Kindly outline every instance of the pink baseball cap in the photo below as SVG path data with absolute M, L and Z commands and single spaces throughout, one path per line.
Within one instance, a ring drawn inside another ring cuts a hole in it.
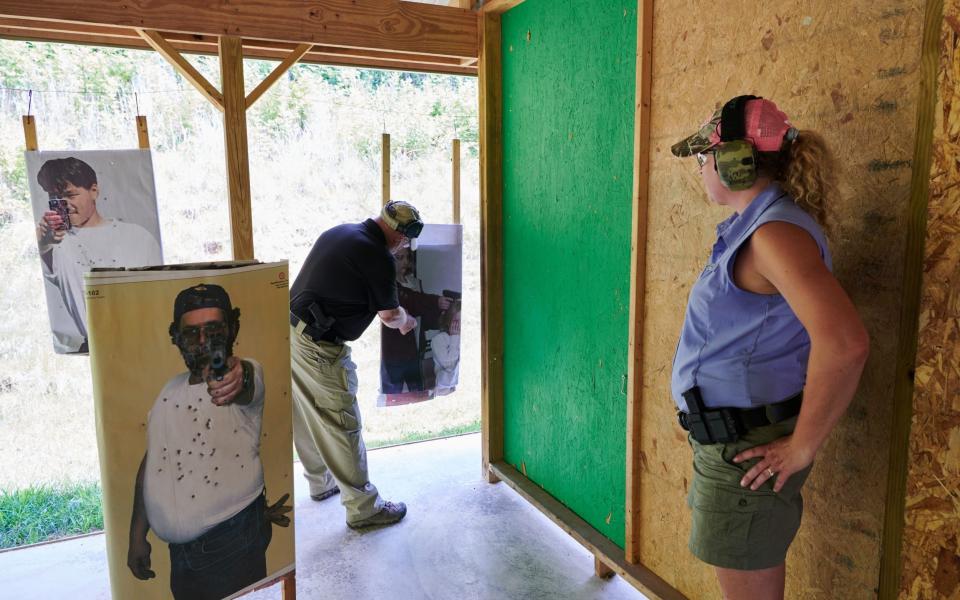
M 792 126 L 787 116 L 770 100 L 759 98 L 746 101 L 744 108 L 744 139 L 751 143 L 758 152 L 775 152 L 781 150 L 785 140 L 791 140 L 796 137 L 797 130 Z M 672 146 L 671 151 L 675 156 L 684 157 L 695 155 L 720 144 L 723 127 L 722 119 L 723 107 L 717 109 L 711 118 L 703 124 L 697 132 Z

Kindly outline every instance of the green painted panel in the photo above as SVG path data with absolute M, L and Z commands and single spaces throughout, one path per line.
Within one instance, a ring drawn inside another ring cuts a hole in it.
M 503 16 L 504 172 L 504 377 L 505 458 L 622 548 L 624 543 L 626 388 L 636 43 L 636 2 L 625 0 L 527 0 Z

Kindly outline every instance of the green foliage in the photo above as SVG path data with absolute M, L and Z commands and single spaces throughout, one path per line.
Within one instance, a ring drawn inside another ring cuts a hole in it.
M 0 548 L 8 548 L 101 530 L 104 526 L 101 507 L 102 493 L 98 483 L 82 483 L 71 485 L 53 486 L 41 485 L 9 492 L 0 490 Z

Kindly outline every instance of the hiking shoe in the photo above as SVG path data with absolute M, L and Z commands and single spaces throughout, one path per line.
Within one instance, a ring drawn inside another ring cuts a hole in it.
M 373 526 L 388 525 L 396 523 L 403 519 L 407 511 L 406 506 L 403 502 L 394 503 L 388 501 L 383 504 L 382 510 L 367 518 L 353 523 L 348 522 L 347 525 L 353 529 L 359 529 Z
M 322 501 L 340 493 L 340 490 L 337 486 L 331 489 L 319 494 L 311 494 L 311 499 L 315 501 Z

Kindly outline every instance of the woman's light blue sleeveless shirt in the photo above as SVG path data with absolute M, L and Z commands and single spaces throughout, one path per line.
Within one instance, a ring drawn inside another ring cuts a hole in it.
M 783 221 L 802 227 L 815 239 L 828 270 L 833 267 L 825 236 L 819 225 L 775 183 L 763 190 L 740 215 L 735 214 L 717 226 L 717 239 L 710 259 L 691 291 L 672 371 L 672 395 L 680 410 L 687 410 L 681 393 L 697 385 L 707 407 L 750 407 L 780 402 L 803 390 L 811 341 L 804 327 L 781 295 L 762 295 L 742 290 L 733 281 L 733 269 L 738 250 L 761 225 L 774 221 Z

